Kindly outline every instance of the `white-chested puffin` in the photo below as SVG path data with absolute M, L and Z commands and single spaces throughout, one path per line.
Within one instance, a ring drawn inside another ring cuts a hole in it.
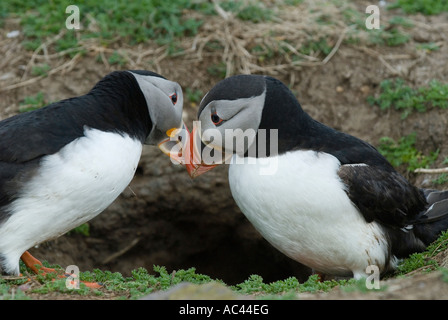
M 180 85 L 153 72 L 141 70 L 114 71 L 101 80 L 85 95 L 57 102 L 40 109 L 8 118 L 0 122 L 0 274 L 19 275 L 19 258 L 34 270 L 33 265 L 38 262 L 26 250 L 44 241 L 57 237 L 95 217 L 113 202 L 132 180 L 140 158 L 143 144 L 158 145 L 165 153 L 177 142 L 172 137 L 176 132 L 180 133 L 183 126 L 182 116 L 183 96 Z
M 285 85 L 272 77 L 257 75 L 237 75 L 221 81 L 207 93 L 200 104 L 198 115 L 202 148 L 196 142 L 191 144 L 195 161 L 186 166 L 192 178 L 212 168 L 214 164 L 203 159 L 216 160 L 215 155 L 205 149 L 210 148 L 227 156 L 232 155 L 229 171 L 229 181 L 232 194 L 238 206 L 248 219 L 268 242 L 289 257 L 323 274 L 342 276 L 365 277 L 368 265 L 376 265 L 382 273 L 396 268 L 398 260 L 412 253 L 421 251 L 448 228 L 448 191 L 425 190 L 415 187 L 396 171 L 388 161 L 371 145 L 357 138 L 331 128 L 313 119 L 303 110 L 295 97 Z M 196 159 L 202 151 L 203 164 L 199 164 Z M 198 134 L 193 130 L 191 140 Z

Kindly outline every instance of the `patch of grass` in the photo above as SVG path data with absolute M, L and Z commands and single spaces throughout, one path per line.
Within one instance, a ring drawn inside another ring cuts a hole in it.
M 114 51 L 110 57 L 108 59 L 109 64 L 114 65 L 118 65 L 121 67 L 125 66 L 128 60 L 117 51 Z
M 442 185 L 448 183 L 448 175 L 447 173 L 443 173 L 437 178 L 432 180 L 432 183 L 435 185 Z
M 410 38 L 410 36 L 404 33 L 400 30 L 394 27 L 387 29 L 382 27 L 377 30 L 369 30 L 369 41 L 373 44 L 392 46 L 398 46 L 408 42 Z
M 320 39 L 309 40 L 300 48 L 300 52 L 306 55 L 313 56 L 315 56 L 321 53 L 326 56 L 327 55 L 331 52 L 332 48 L 332 46 L 330 46 L 325 38 L 318 38 Z
M 326 292 L 337 286 L 343 286 L 351 284 L 354 280 L 341 280 L 319 281 L 319 275 L 311 275 L 306 282 L 301 283 L 294 277 L 290 277 L 284 280 L 281 280 L 270 283 L 264 283 L 262 277 L 258 275 L 251 275 L 248 279 L 241 283 L 231 287 L 235 291 L 242 294 L 253 294 L 262 295 L 266 298 L 271 299 L 275 295 L 281 294 L 283 299 L 292 299 L 296 298 L 296 293 L 307 292 Z
M 266 7 L 262 2 L 252 1 L 221 1 L 220 5 L 224 10 L 229 11 L 235 13 L 237 18 L 244 21 L 250 21 L 256 23 L 264 21 L 268 21 L 272 20 L 273 14 L 272 10 Z
M 428 42 L 430 43 L 425 43 L 419 44 L 415 47 L 420 50 L 432 51 L 436 51 L 440 49 L 439 45 L 433 42 Z
M 392 107 L 395 109 L 402 111 L 402 119 L 404 119 L 414 111 L 420 112 L 424 112 L 431 107 L 438 107 L 444 109 L 448 108 L 448 85 L 442 83 L 436 80 L 431 80 L 428 85 L 414 89 L 406 85 L 403 79 L 397 78 L 396 80 L 390 79 L 383 80 L 380 84 L 380 93 L 378 97 L 369 96 L 367 99 L 368 103 L 372 105 L 378 105 L 383 111 Z
M 207 72 L 211 75 L 217 77 L 221 79 L 224 79 L 226 75 L 227 65 L 223 62 L 218 62 L 220 63 L 209 65 L 211 66 L 207 67 Z
M 46 38 L 54 36 L 65 30 L 65 34 L 54 44 L 57 51 L 77 47 L 79 39 L 96 38 L 107 40 L 112 40 L 117 37 L 121 37 L 123 41 L 131 44 L 144 42 L 148 40 L 154 40 L 166 44 L 172 43 L 175 37 L 190 36 L 195 35 L 202 21 L 184 16 L 185 10 L 201 10 L 203 4 L 185 0 L 164 1 L 160 0 L 149 0 L 142 2 L 131 2 L 123 0 L 106 0 L 80 1 L 76 2 L 80 13 L 80 29 L 67 30 L 65 26 L 66 19 L 70 16 L 65 11 L 67 6 L 74 3 L 64 0 L 56 0 L 52 1 L 38 0 L 31 2 L 26 2 L 15 0 L 2 1 L 0 12 L 6 16 L 15 16 L 20 18 L 25 37 L 25 47 L 30 50 L 35 50 Z
M 123 294 L 123 298 L 130 297 L 131 299 L 135 299 L 150 293 L 155 290 L 165 290 L 184 281 L 199 284 L 213 281 L 213 279 L 208 276 L 196 273 L 196 269 L 192 268 L 185 270 L 182 269 L 168 273 L 165 267 L 159 266 L 154 266 L 154 271 L 158 273 L 158 276 L 149 274 L 145 268 L 140 268 L 136 269 L 131 272 L 131 277 L 124 277 L 118 272 L 113 273 L 109 271 L 104 271 L 96 269 L 92 272 L 82 272 L 79 278 L 83 281 L 94 282 L 99 282 L 103 284 L 106 289 L 118 292 Z
M 366 38 L 367 44 L 376 45 L 398 46 L 408 42 L 411 37 L 403 31 L 403 28 L 412 28 L 413 26 L 412 22 L 404 17 L 396 15 L 387 21 L 381 20 L 380 29 L 367 30 L 365 24 L 365 20 L 368 15 L 360 12 L 351 8 L 346 8 L 342 13 L 343 18 L 347 24 L 352 26 L 352 27 L 347 36 L 347 42 L 356 44 L 361 42 L 361 38 Z
M 397 269 L 397 275 L 403 275 L 415 270 L 420 269 L 424 269 L 430 271 L 438 268 L 438 264 L 433 258 L 439 253 L 448 249 L 448 231 L 444 231 L 437 240 L 427 247 L 427 248 L 424 252 L 411 254 L 409 258 L 403 260 L 400 264 Z
M 85 223 L 69 231 L 67 234 L 74 233 L 83 235 L 87 237 L 90 236 L 90 227 L 88 223 Z
M 418 13 L 422 13 L 426 15 L 433 15 L 448 11 L 448 1 L 438 0 L 399 0 L 394 3 L 388 6 L 388 9 L 392 9 L 401 8 L 404 12 L 413 14 Z
M 23 101 L 19 103 L 19 112 L 23 113 L 26 112 L 38 109 L 46 105 L 47 101 L 45 100 L 44 93 L 42 92 L 38 92 L 37 94 L 33 96 L 29 96 L 25 97 Z
M 52 68 L 47 64 L 39 64 L 32 67 L 31 74 L 34 76 L 46 76 L 48 71 Z
M 185 91 L 186 100 L 189 101 L 191 106 L 194 107 L 198 106 L 203 96 L 203 94 L 202 90 L 198 89 L 192 89 L 188 87 L 187 87 Z
M 402 137 L 397 142 L 389 137 L 381 137 L 378 150 L 395 168 L 403 165 L 407 167 L 407 171 L 411 172 L 418 168 L 425 168 L 432 164 L 438 158 L 439 150 L 433 152 L 429 155 L 425 155 L 420 151 L 415 148 L 416 138 L 416 134 L 412 132 L 412 134 Z
M 13 287 L 5 283 L 1 283 L 5 280 L 1 280 L 1 277 L 0 279 L 0 300 L 29 300 L 30 298 L 21 290 L 15 287 Z

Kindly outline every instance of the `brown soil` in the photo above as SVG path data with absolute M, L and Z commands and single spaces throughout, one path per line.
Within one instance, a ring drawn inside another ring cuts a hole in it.
M 221 16 L 210 18 L 201 28 L 201 33 L 211 34 L 222 30 L 236 49 L 233 55 L 227 55 L 207 49 L 205 45 L 211 38 L 197 37 L 198 48 L 176 57 L 161 57 L 156 63 L 145 58 L 138 61 L 137 57 L 152 49 L 151 58 L 161 55 L 156 44 L 150 43 L 131 47 L 122 43 L 112 44 L 113 49 L 106 49 L 92 44 L 86 55 L 72 59 L 68 57 L 51 57 L 49 63 L 53 69 L 66 63 L 65 67 L 45 77 L 14 89 L 7 86 L 34 78 L 29 74 L 30 64 L 44 57 L 35 58 L 20 46 L 21 38 L 7 39 L 5 33 L 20 28 L 18 21 L 9 20 L 2 30 L 0 52 L 5 59 L 1 61 L 0 86 L 0 120 L 18 112 L 19 104 L 26 97 L 42 91 L 49 102 L 86 93 L 102 76 L 115 69 L 152 69 L 181 84 L 183 88 L 200 89 L 204 94 L 221 78 L 206 72 L 207 68 L 223 61 L 227 64 L 227 75 L 245 72 L 270 74 L 289 84 L 305 110 L 314 118 L 326 124 L 377 145 L 380 138 L 386 135 L 395 139 L 413 132 L 417 133 L 417 148 L 426 154 L 439 148 L 440 154 L 435 167 L 443 166 L 442 161 L 448 154 L 447 130 L 448 116 L 447 111 L 435 110 L 412 115 L 401 121 L 401 113 L 393 110 L 384 112 L 366 102 L 366 98 L 379 92 L 379 83 L 384 79 L 399 76 L 411 85 L 420 86 L 434 79 L 447 83 L 448 75 L 447 14 L 431 17 L 413 15 L 409 17 L 417 27 L 405 30 L 412 36 L 408 43 L 395 47 L 352 44 L 343 40 L 327 62 L 321 54 L 314 57 L 319 63 L 307 65 L 292 65 L 278 57 L 277 64 L 268 65 L 253 58 L 244 58 L 237 49 L 246 48 L 257 41 L 256 35 L 249 33 L 251 23 L 244 23 L 249 38 L 238 38 L 234 31 L 243 26 L 240 22 L 225 21 Z M 198 273 L 203 273 L 231 284 L 242 282 L 252 274 L 259 274 L 268 282 L 294 276 L 304 282 L 310 273 L 309 269 L 285 257 L 269 245 L 254 229 L 237 208 L 230 194 L 227 179 L 227 167 L 218 168 L 192 181 L 182 168 L 171 164 L 156 148 L 146 146 L 137 173 L 129 188 L 104 212 L 90 222 L 90 237 L 72 233 L 42 244 L 30 250 L 36 257 L 64 266 L 75 264 L 83 271 L 98 268 L 129 275 L 131 270 L 142 267 L 152 270 L 152 265 L 165 265 L 168 270 L 195 267 Z M 423 274 L 404 284 L 403 289 L 426 283 L 427 294 L 408 296 L 408 290 L 399 290 L 381 297 L 398 299 L 447 297 L 446 286 L 432 285 L 441 281 L 437 276 Z M 114 49 L 128 53 L 132 60 L 124 67 L 110 66 L 100 55 L 109 56 Z M 434 187 L 431 182 L 437 175 L 409 174 L 402 170 L 412 182 L 420 186 Z M 186 124 L 195 120 L 197 105 L 186 102 L 184 106 Z M 416 48 L 421 42 L 436 42 L 441 49 L 430 52 Z M 353 6 L 362 13 L 367 3 L 358 0 Z M 337 44 L 341 31 L 334 30 L 333 45 Z M 319 295 L 312 298 L 338 298 L 343 296 Z M 191 40 L 185 38 L 185 48 L 191 48 Z M 386 12 L 382 17 L 386 21 L 393 13 Z M 284 20 L 290 22 L 295 20 L 292 13 Z M 28 72 L 23 80 L 24 69 Z M 263 30 L 263 24 L 256 27 Z M 314 26 L 317 33 L 320 26 Z

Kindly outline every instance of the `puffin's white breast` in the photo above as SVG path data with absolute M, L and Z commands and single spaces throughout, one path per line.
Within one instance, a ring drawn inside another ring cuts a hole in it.
M 5 254 L 21 254 L 32 246 L 41 242 L 58 236 L 93 218 L 109 206 L 128 185 L 134 176 L 142 151 L 142 145 L 140 141 L 133 139 L 126 134 L 121 134 L 86 128 L 83 136 L 73 141 L 56 153 L 43 158 L 36 173 L 20 192 L 19 197 L 8 208 L 12 215 L 0 228 L 0 253 Z
M 260 159 L 248 158 L 242 159 L 235 155 L 229 170 L 229 181 L 233 197 L 242 211 L 260 233 L 275 247 L 288 256 L 318 271 L 335 275 L 352 275 L 359 277 L 365 274 L 365 270 L 368 265 L 377 265 L 381 270 L 385 269 L 387 257 L 387 244 L 380 226 L 376 223 L 367 223 L 345 193 L 343 184 L 337 175 L 337 171 L 340 165 L 339 161 L 332 155 L 310 151 L 294 151 L 276 157 Z

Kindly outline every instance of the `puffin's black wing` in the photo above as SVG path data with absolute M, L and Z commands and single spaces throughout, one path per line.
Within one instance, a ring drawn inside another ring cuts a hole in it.
M 55 103 L 41 109 L 18 115 L 8 118 L 0 122 L 0 224 L 7 214 L 1 208 L 10 203 L 17 195 L 23 183 L 30 179 L 36 170 L 40 160 L 43 156 L 56 153 L 64 146 L 79 137 L 83 135 L 83 125 L 76 125 L 71 114 L 67 111 L 67 107 L 76 102 L 74 98 Z
M 367 222 L 376 221 L 393 228 L 403 228 L 415 222 L 425 211 L 427 204 L 424 194 L 421 190 L 410 183 L 401 175 L 392 169 L 378 165 L 356 164 L 346 164 L 340 166 L 338 173 L 340 178 L 346 186 L 346 192 L 350 199 L 356 206 Z
M 68 143 L 83 135 L 83 125 L 76 125 L 70 110 L 70 105 L 77 103 L 77 98 L 73 98 L 51 104 L 41 109 L 18 115 L 6 119 L 0 122 L 0 161 L 8 163 L 24 163 L 42 156 L 55 153 Z

